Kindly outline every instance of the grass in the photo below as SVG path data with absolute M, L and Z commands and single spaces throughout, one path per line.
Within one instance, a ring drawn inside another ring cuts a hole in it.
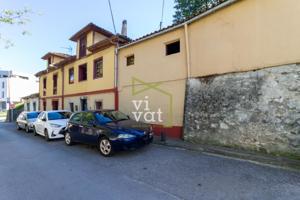
M 8 112 L 0 112 L 0 117 L 6 117 L 7 113 Z

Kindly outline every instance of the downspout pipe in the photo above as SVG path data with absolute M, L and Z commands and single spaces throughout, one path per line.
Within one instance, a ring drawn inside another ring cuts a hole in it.
M 118 76 L 119 78 L 118 73 L 119 66 L 118 57 L 119 41 L 116 42 L 116 47 L 114 53 L 115 54 L 114 57 L 114 73 L 115 71 L 114 76 L 114 85 L 115 95 L 114 93 L 115 99 L 115 110 L 119 110 L 119 104 L 118 83 L 119 85 Z
M 65 90 L 64 85 L 64 78 L 65 80 L 64 72 L 64 70 L 65 72 L 64 67 L 62 67 L 62 110 L 64 110 L 64 88 Z
M 187 78 L 188 80 L 191 76 L 191 70 L 190 55 L 189 37 L 188 32 L 188 25 L 186 22 L 184 25 L 185 39 L 186 55 L 187 72 Z

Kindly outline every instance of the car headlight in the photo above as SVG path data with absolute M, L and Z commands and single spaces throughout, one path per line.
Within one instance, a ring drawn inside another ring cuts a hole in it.
M 63 126 L 56 124 L 55 124 L 51 124 L 49 125 L 53 128 L 59 128 Z
M 134 138 L 137 136 L 130 134 L 122 134 L 118 135 L 118 138 L 121 139 L 127 139 Z

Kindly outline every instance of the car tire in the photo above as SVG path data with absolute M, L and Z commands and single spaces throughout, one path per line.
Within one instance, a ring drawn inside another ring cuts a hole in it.
M 111 142 L 107 137 L 101 137 L 99 140 L 98 144 L 98 148 L 101 154 L 102 155 L 106 157 L 112 156 L 114 152 L 113 149 Z
M 30 132 L 29 126 L 27 124 L 25 127 L 25 132 L 28 133 Z
M 44 133 L 45 139 L 47 142 L 50 141 L 49 135 L 47 129 L 45 129 Z
M 20 132 L 21 128 L 18 123 L 16 123 L 17 129 L 18 130 L 19 130 Z
M 71 135 L 69 132 L 66 132 L 64 137 L 65 139 L 65 144 L 69 146 L 71 146 L 73 143 Z

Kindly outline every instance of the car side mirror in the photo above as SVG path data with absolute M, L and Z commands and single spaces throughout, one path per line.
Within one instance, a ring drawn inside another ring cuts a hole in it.
M 42 118 L 42 121 L 46 122 L 46 118 Z
M 127 115 L 127 118 L 130 119 L 130 117 L 131 116 Z

